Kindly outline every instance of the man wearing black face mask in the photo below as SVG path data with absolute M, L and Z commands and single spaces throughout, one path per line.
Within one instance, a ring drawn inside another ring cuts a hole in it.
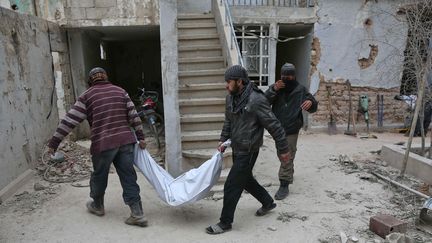
M 289 193 L 289 184 L 293 183 L 294 166 L 293 162 L 295 157 L 297 143 L 299 131 L 303 125 L 303 119 L 302 110 L 311 113 L 317 111 L 318 103 L 305 87 L 298 83 L 296 79 L 295 66 L 289 63 L 285 63 L 281 68 L 281 79 L 269 87 L 269 89 L 264 93 L 272 105 L 272 110 L 283 126 L 286 134 L 286 139 L 288 143 L 291 156 L 289 162 L 280 165 L 279 174 L 280 185 L 279 189 L 275 195 L 275 200 L 281 200 L 287 197 Z

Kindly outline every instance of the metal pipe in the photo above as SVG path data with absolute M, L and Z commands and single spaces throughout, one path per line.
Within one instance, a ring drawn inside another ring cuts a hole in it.
M 426 199 L 427 199 L 431 198 L 427 195 L 410 188 L 404 185 L 393 180 L 382 175 L 372 171 L 371 174 L 375 175 L 377 177 L 390 183 L 415 194 L 420 197 L 422 197 Z

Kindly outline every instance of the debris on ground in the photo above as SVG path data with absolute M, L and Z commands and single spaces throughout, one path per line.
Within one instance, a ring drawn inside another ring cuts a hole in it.
M 267 229 L 271 231 L 277 231 L 277 228 L 273 226 L 269 226 Z
M 347 243 L 348 239 L 347 235 L 343 232 L 341 230 L 340 235 L 340 237 L 341 243 Z
M 217 201 L 218 201 L 224 198 L 224 194 L 219 192 L 216 192 L 214 195 L 213 193 L 212 200 Z
M 43 204 L 48 201 L 56 197 L 60 190 L 60 187 L 57 185 L 53 185 L 43 186 L 44 189 L 40 190 L 43 187 L 39 187 L 42 183 L 35 183 L 34 191 L 30 190 L 26 190 L 16 194 L 4 203 L 0 209 L 0 214 L 10 211 L 18 216 L 32 214 L 36 210 L 42 208 Z
M 34 190 L 37 191 L 45 190 L 47 188 L 39 182 L 36 182 L 34 185 Z
M 292 212 L 283 212 L 278 214 L 280 215 L 277 218 L 277 220 L 279 220 L 283 222 L 289 222 L 293 219 L 297 219 L 303 221 L 305 221 L 309 218 L 306 216 L 302 216 Z
M 393 233 L 386 236 L 386 238 L 385 243 L 415 243 L 415 241 L 408 236 L 404 234 L 400 233 Z
M 91 156 L 87 148 L 82 147 L 76 143 L 71 141 L 65 140 L 60 145 L 58 149 L 59 153 L 64 153 L 64 160 L 55 160 L 51 159 L 49 155 L 44 151 L 38 164 L 36 167 L 36 169 L 46 182 L 47 181 L 53 183 L 66 183 L 80 181 L 85 180 L 90 178 L 91 173 L 92 169 Z

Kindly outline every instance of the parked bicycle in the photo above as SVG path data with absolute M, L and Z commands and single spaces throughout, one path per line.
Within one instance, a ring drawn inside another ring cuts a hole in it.
M 142 121 L 148 125 L 150 130 L 156 141 L 157 146 L 159 151 L 161 147 L 160 136 L 163 130 L 163 119 L 162 115 L 158 114 L 156 111 L 157 105 L 159 98 L 159 94 L 155 91 L 147 91 L 143 88 L 139 88 L 139 99 L 140 105 L 138 109 L 138 114 Z

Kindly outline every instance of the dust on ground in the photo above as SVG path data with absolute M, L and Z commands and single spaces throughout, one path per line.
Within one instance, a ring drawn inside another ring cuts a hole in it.
M 114 169 L 110 177 L 105 199 L 106 214 L 103 218 L 86 213 L 85 203 L 88 199 L 89 187 L 77 187 L 75 183 L 89 184 L 87 179 L 79 182 L 65 183 L 51 183 L 44 180 L 40 168 L 38 176 L 14 196 L 0 206 L 0 242 L 23 242 L 34 241 L 57 242 L 111 242 L 115 241 L 124 242 L 264 242 L 340 242 L 340 233 L 358 238 L 360 242 L 383 242 L 380 237 L 369 231 L 369 218 L 379 213 L 386 213 L 408 222 L 409 228 L 407 235 L 417 242 L 432 242 L 431 235 L 416 229 L 416 222 L 423 200 L 401 189 L 393 187 L 371 175 L 370 171 L 377 172 L 418 190 L 422 183 L 410 177 L 397 179 L 398 171 L 393 169 L 380 159 L 379 151 L 383 144 L 406 141 L 406 138 L 398 134 L 378 134 L 378 139 L 362 140 L 358 138 L 341 135 L 330 136 L 317 133 L 300 135 L 295 163 L 295 179 L 288 198 L 282 201 L 277 201 L 278 207 L 268 215 L 258 218 L 253 214 L 260 205 L 251 195 L 244 193 L 238 205 L 232 231 L 221 235 L 213 236 L 205 234 L 204 227 L 217 222 L 221 211 L 223 194 L 218 191 L 211 197 L 193 204 L 177 207 L 170 207 L 160 201 L 154 191 L 142 175 L 138 178 L 145 213 L 151 225 L 146 228 L 132 227 L 122 223 L 129 215 L 129 209 L 123 204 L 121 196 L 122 190 Z M 274 142 L 265 135 L 265 143 L 261 151 L 254 170 L 256 178 L 273 196 L 278 187 L 277 171 L 279 163 L 275 154 Z M 72 149 L 66 153 L 76 153 L 79 158 L 69 170 L 71 177 L 82 176 L 92 170 L 87 149 L 78 148 L 76 144 L 68 144 Z M 50 177 L 61 176 L 62 172 L 56 170 Z

